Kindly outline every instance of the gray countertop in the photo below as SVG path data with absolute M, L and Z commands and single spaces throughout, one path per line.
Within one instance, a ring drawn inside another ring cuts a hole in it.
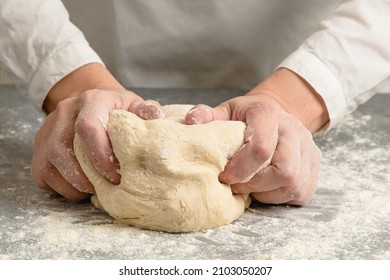
M 323 151 L 322 167 L 317 191 L 309 205 L 304 207 L 272 206 L 254 204 L 240 218 L 229 225 L 216 229 L 196 233 L 172 234 L 143 230 L 119 224 L 106 214 L 96 209 L 89 203 L 76 204 L 48 194 L 36 188 L 31 178 L 31 160 L 35 133 L 44 120 L 44 116 L 18 94 L 14 87 L 2 86 L 0 93 L 0 259 L 390 259 L 390 202 L 390 110 L 390 95 L 378 94 L 329 132 L 314 139 Z M 138 93 L 145 98 L 158 99 L 162 104 L 177 103 L 204 103 L 213 105 L 241 93 L 237 91 L 217 90 L 153 90 L 137 89 Z

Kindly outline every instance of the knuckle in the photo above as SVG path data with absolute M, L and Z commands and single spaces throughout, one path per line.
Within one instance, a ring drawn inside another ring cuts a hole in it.
M 280 114 L 280 107 L 272 102 L 256 102 L 252 104 L 251 104 L 245 109 L 243 109 L 245 114 L 247 115 L 247 118 L 254 118 L 259 115 L 259 112 L 262 116 L 266 116 L 271 119 L 277 119 L 279 114 Z M 238 100 L 240 98 L 237 98 L 237 102 Z
M 81 138 L 85 138 L 89 136 L 89 135 L 93 135 L 97 128 L 95 122 L 91 119 L 93 118 L 84 117 L 80 117 L 80 114 L 75 123 L 75 128 L 74 126 L 75 131 Z
M 32 170 L 32 178 L 36 186 L 41 189 L 45 189 L 45 185 L 43 177 L 44 177 L 42 173 L 40 171 L 33 167 Z
M 295 189 L 294 189 L 293 193 L 293 197 L 298 201 L 303 201 L 301 202 L 305 201 L 306 197 L 306 193 L 303 188 L 297 188 Z
M 33 163 L 31 170 L 31 175 L 34 182 L 37 187 L 44 190 L 48 190 L 49 187 L 48 186 L 46 183 L 46 179 L 48 179 L 51 175 L 48 168 L 46 168 L 44 164 L 38 164 L 40 165 L 34 164 Z
M 299 186 L 292 189 L 292 204 L 299 205 L 303 206 L 304 205 L 308 204 L 316 190 L 316 183 L 311 183 L 309 184 L 304 184 Z
M 63 157 L 63 153 L 59 147 L 59 146 L 49 142 L 49 144 L 46 151 L 47 155 L 46 156 L 49 162 L 54 163 L 56 162 Z
M 41 127 L 37 132 L 35 135 L 34 140 L 34 142 L 36 146 L 39 145 L 40 145 L 42 137 L 43 131 L 43 127 Z
M 59 101 L 56 107 L 56 111 L 59 112 L 60 112 L 64 111 L 67 106 L 67 104 L 70 102 L 66 99 Z
M 101 102 L 101 97 L 105 95 L 102 94 L 103 90 L 99 89 L 89 89 L 85 91 L 80 95 L 81 96 L 76 97 L 78 103 L 80 107 L 84 107 L 92 104 L 96 104 L 100 102 Z
M 56 113 L 60 115 L 64 114 L 68 114 L 69 108 L 71 108 L 71 102 L 72 104 L 74 100 L 75 99 L 71 97 L 63 100 L 59 101 L 56 107 Z
M 101 93 L 102 90 L 98 89 L 89 89 L 84 92 L 83 93 L 81 96 L 82 100 L 88 100 L 95 99 L 97 94 Z
M 293 198 L 294 196 L 294 204 L 302 206 L 308 204 L 311 198 L 311 195 L 308 194 L 308 192 L 303 190 L 304 189 L 300 189 L 295 191 Z
M 268 102 L 264 104 L 263 103 L 264 109 L 264 110 L 268 112 L 269 114 L 274 115 L 279 114 L 280 112 L 280 106 L 276 104 L 273 102 Z
M 264 161 L 268 159 L 272 156 L 273 152 L 273 149 L 267 144 L 263 141 L 257 141 L 252 144 L 253 146 L 253 152 L 255 157 L 261 161 Z
M 283 170 L 280 175 L 282 180 L 286 186 L 293 187 L 297 185 L 298 175 L 299 175 L 297 170 L 294 166 L 290 165 Z
M 272 102 L 268 102 L 266 103 L 257 103 L 251 106 L 247 111 L 248 117 L 253 117 L 257 115 L 261 112 L 262 116 L 266 117 L 271 120 L 279 120 L 281 111 L 280 107 Z
M 279 190 L 281 197 L 285 197 L 289 204 L 298 205 L 302 205 L 306 204 L 309 200 L 309 198 L 307 195 L 306 191 L 302 188 L 295 187 L 291 186 L 284 186 L 286 187 L 281 187 Z

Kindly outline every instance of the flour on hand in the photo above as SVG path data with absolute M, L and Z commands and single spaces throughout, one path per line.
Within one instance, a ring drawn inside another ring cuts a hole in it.
M 108 123 L 107 128 L 114 152 L 120 163 L 121 183 L 117 185 L 113 185 L 95 169 L 83 150 L 79 139 L 76 134 L 74 145 L 75 154 L 83 170 L 96 189 L 95 203 L 99 203 L 103 209 L 120 222 L 146 229 L 170 232 L 187 232 L 203 230 L 219 227 L 230 223 L 241 216 L 250 202 L 250 196 L 232 193 L 230 186 L 219 182 L 218 176 L 223 170 L 227 162 L 244 143 L 245 123 L 238 121 L 217 121 L 200 125 L 184 125 L 183 121 L 185 114 L 191 109 L 193 105 L 168 105 L 163 107 L 166 118 L 146 121 L 127 111 L 117 110 L 113 112 Z

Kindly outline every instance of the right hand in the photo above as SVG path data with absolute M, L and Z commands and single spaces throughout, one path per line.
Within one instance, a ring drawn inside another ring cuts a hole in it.
M 249 194 L 258 201 L 269 204 L 279 204 L 304 205 L 308 203 L 315 191 L 320 167 L 321 152 L 314 142 L 311 133 L 304 126 L 301 121 L 287 111 L 276 101 L 267 95 L 267 91 L 256 90 L 258 91 L 226 101 L 214 108 L 204 105 L 198 105 L 186 115 L 186 124 L 200 124 L 218 120 L 229 121 L 241 121 L 247 124 L 244 136 L 245 143 L 229 161 L 226 165 L 224 170 L 219 176 L 220 181 L 231 186 L 233 193 Z
M 245 144 L 229 161 L 219 177 L 220 181 L 232 186 L 232 191 L 236 193 L 249 193 L 257 200 L 264 203 L 279 204 L 305 205 L 309 202 L 316 188 L 320 165 L 321 153 L 313 140 L 311 132 L 318 131 L 330 120 L 325 103 L 310 84 L 297 74 L 287 69 L 281 68 L 276 71 L 247 94 L 227 101 L 214 108 L 203 105 L 198 105 L 186 115 L 186 124 L 197 124 L 206 123 L 217 120 L 239 120 L 247 123 L 245 134 Z

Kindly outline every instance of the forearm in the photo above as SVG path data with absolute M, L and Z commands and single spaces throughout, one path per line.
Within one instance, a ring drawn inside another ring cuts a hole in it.
M 281 105 L 285 110 L 299 119 L 310 132 L 318 132 L 329 120 L 329 116 L 325 104 L 320 95 L 303 79 L 298 75 L 291 71 L 285 68 L 280 68 L 262 82 L 246 95 L 264 95 L 273 99 Z
M 57 104 L 62 100 L 71 97 L 79 96 L 84 92 L 90 89 L 115 89 L 124 90 L 123 86 L 119 83 L 103 65 L 99 63 L 91 63 L 77 69 L 66 76 L 53 86 L 48 93 L 43 104 L 43 108 L 47 114 L 55 109 Z
M 301 76 L 321 95 L 327 107 L 330 119 L 328 128 L 334 127 L 345 115 L 350 113 L 358 106 L 380 90 L 382 86 L 390 81 L 390 55 L 389 38 L 390 20 L 388 16 L 390 12 L 390 2 L 386 0 L 371 1 L 359 0 L 346 1 L 325 19 L 321 23 L 318 30 L 314 33 L 293 53 L 281 63 L 280 67 L 288 68 Z

